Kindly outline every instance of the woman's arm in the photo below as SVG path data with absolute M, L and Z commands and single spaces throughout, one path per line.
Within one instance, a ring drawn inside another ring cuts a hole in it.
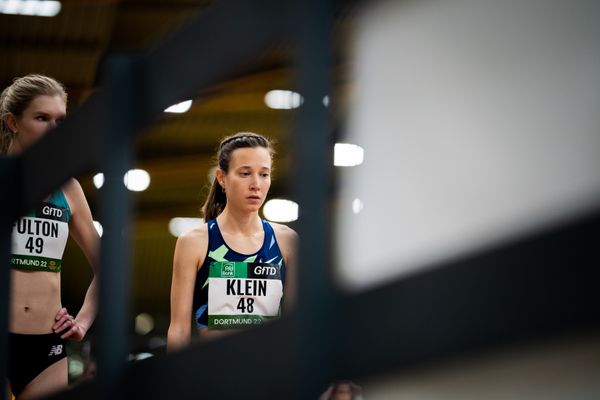
M 283 307 L 285 312 L 288 313 L 295 307 L 297 296 L 297 257 L 298 235 L 294 230 L 285 225 L 272 223 L 279 246 L 283 256 L 286 268 L 284 292 L 284 302 Z
M 171 316 L 167 339 L 167 347 L 168 351 L 173 351 L 186 346 L 190 342 L 191 336 L 191 318 L 192 312 L 193 294 L 198 267 L 204 262 L 204 257 L 206 253 L 208 245 L 208 233 L 206 225 L 196 228 L 180 236 L 177 241 L 174 253 L 171 292 Z
M 74 320 L 68 314 L 66 309 L 62 308 L 57 314 L 56 319 L 55 330 L 60 331 L 70 326 L 68 331 L 63 332 L 62 337 L 77 340 L 82 340 L 94 321 L 97 311 L 98 289 L 98 278 L 100 239 L 94 226 L 91 212 L 83 191 L 78 181 L 71 178 L 68 183 L 62 188 L 72 213 L 69 223 L 70 234 L 79 246 L 86 257 L 92 269 L 94 276 L 88 288 L 81 308 Z

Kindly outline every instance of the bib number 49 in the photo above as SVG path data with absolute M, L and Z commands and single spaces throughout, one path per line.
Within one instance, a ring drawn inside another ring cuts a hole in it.
M 254 299 L 252 298 L 240 298 L 237 307 L 238 310 L 241 310 L 242 313 L 252 313 L 254 310 Z
M 29 250 L 31 254 L 35 251 L 37 254 L 41 254 L 43 251 L 43 246 L 44 244 L 43 239 L 39 237 L 35 239 L 35 242 L 33 237 L 29 237 L 25 245 L 25 248 Z

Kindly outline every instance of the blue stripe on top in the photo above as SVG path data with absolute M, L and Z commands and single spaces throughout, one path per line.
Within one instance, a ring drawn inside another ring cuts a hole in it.
M 208 297 L 208 276 L 210 264 L 215 261 L 218 262 L 228 261 L 235 262 L 258 262 L 276 264 L 280 265 L 282 283 L 285 283 L 285 264 L 271 224 L 265 220 L 261 219 L 264 231 L 264 237 L 263 244 L 257 252 L 249 255 L 239 253 L 229 247 L 223 238 L 217 223 L 216 218 L 207 222 L 208 228 L 208 249 L 204 262 L 197 273 L 194 290 L 193 303 L 193 312 L 198 328 L 203 328 L 207 327 L 208 321 L 208 313 L 207 309 Z

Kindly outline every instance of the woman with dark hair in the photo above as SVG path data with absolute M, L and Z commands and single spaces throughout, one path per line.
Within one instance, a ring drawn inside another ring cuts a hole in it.
M 168 334 L 168 350 L 177 349 L 189 343 L 191 336 L 190 317 L 194 319 L 200 337 L 218 336 L 233 329 L 260 325 L 281 315 L 282 303 L 287 310 L 293 301 L 295 289 L 294 275 L 295 245 L 298 237 L 292 229 L 282 224 L 270 223 L 260 218 L 258 212 L 265 200 L 271 183 L 273 148 L 268 139 L 255 133 L 244 132 L 223 139 L 219 146 L 215 176 L 203 210 L 206 223 L 187 232 L 178 238 L 174 254 L 171 294 L 171 318 Z
M 96 308 L 97 279 L 92 280 L 79 313 L 74 317 L 62 306 L 60 284 L 62 257 L 69 234 L 76 240 L 95 272 L 98 266 L 99 236 L 93 225 L 91 213 L 82 189 L 77 180 L 71 178 L 63 187 L 48 196 L 39 206 L 14 223 L 12 238 L 8 378 L 13 394 L 20 399 L 40 396 L 68 385 L 68 368 L 65 345 L 65 339 L 82 341 L 95 318 Z M 52 78 L 41 75 L 28 75 L 17 79 L 3 91 L 0 97 L 0 151 L 9 156 L 22 153 L 50 130 L 63 121 L 66 115 L 67 95 L 62 85 Z M 49 164 L 55 161 L 53 154 L 48 156 Z
M 320 396 L 319 400 L 362 400 L 362 388 L 351 381 L 347 380 L 340 380 L 332 383 L 324 393 Z

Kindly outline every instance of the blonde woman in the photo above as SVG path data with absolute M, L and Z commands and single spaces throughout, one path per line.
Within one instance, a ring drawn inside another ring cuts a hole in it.
M 62 268 L 62 257 L 69 233 L 75 239 L 95 272 L 98 265 L 99 237 L 93 225 L 91 212 L 81 187 L 75 179 L 70 179 L 62 188 L 50 194 L 37 207 L 15 222 L 12 236 L 9 356 L 8 365 L 8 378 L 13 394 L 19 399 L 29 399 L 66 387 L 68 383 L 68 368 L 65 345 L 66 339 L 82 341 L 96 316 L 97 278 L 92 280 L 79 313 L 75 317 L 63 307 L 61 301 L 60 272 Z M 19 155 L 66 118 L 67 95 L 62 84 L 52 78 L 41 75 L 28 75 L 17 79 L 3 91 L 0 97 L 0 121 L 1 151 L 8 155 Z M 48 161 L 50 169 L 53 162 L 61 162 L 53 155 L 48 155 Z

